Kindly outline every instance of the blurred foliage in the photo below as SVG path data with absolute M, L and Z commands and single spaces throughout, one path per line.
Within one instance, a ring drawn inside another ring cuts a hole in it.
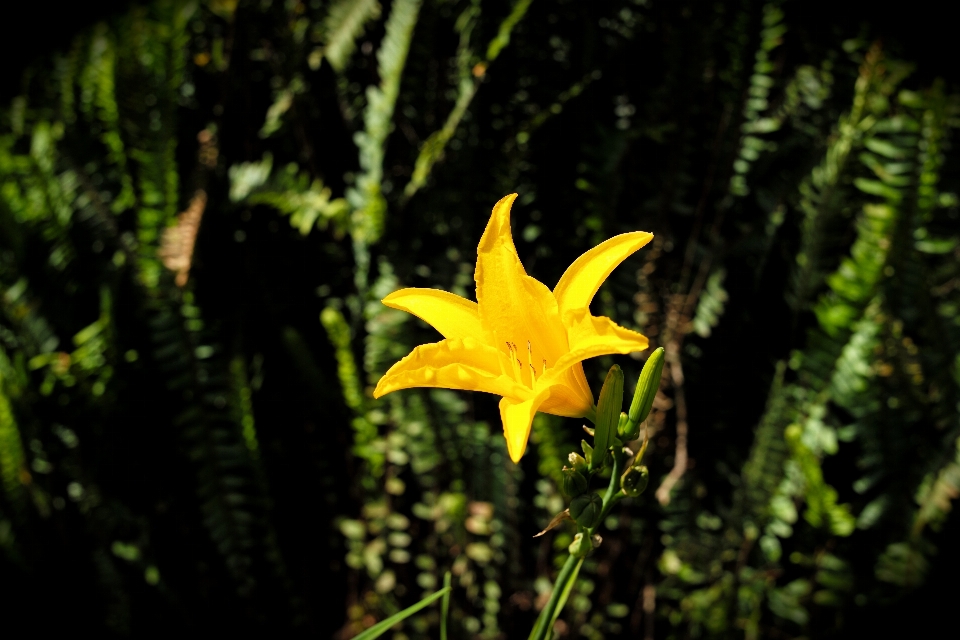
M 657 234 L 651 245 L 613 273 L 593 309 L 644 333 L 667 354 L 663 380 L 649 420 L 651 490 L 608 517 L 603 547 L 585 561 L 556 632 L 563 637 L 836 637 L 895 628 L 894 603 L 913 627 L 949 614 L 943 583 L 957 569 L 955 499 L 960 493 L 960 164 L 951 144 L 960 119 L 959 95 L 894 37 L 881 40 L 868 20 L 849 24 L 789 0 L 714 4 L 628 0 L 603 3 L 455 0 L 208 0 L 156 0 L 93 26 L 31 65 L 0 111 L 0 595 L 6 615 L 42 632 L 87 629 L 109 636 L 165 635 L 174 630 L 305 633 L 347 639 L 438 590 L 451 571 L 450 637 L 520 637 L 532 624 L 573 534 L 563 527 L 532 539 L 563 507 L 559 471 L 581 434 L 574 421 L 538 415 L 528 456 L 516 467 L 507 459 L 494 398 L 421 388 L 372 400 L 372 384 L 414 345 L 436 339 L 427 325 L 378 302 L 400 286 L 430 286 L 471 297 L 476 245 L 493 202 L 515 190 L 515 237 L 526 268 L 548 284 L 580 253 L 611 235 L 640 228 Z M 431 606 L 392 629 L 394 639 L 438 637 L 440 612 Z M 615 359 L 632 389 L 646 354 L 586 363 L 595 392 Z

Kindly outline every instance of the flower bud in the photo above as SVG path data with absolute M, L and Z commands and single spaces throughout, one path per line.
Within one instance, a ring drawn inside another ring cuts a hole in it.
M 594 450 L 586 441 L 587 440 L 582 440 L 581 443 L 582 449 L 584 453 L 584 458 L 588 466 L 588 467 L 592 467 L 592 461 Z
M 563 474 L 561 487 L 564 494 L 572 498 L 574 498 L 582 494 L 586 491 L 588 484 L 586 478 L 579 472 L 575 469 L 564 467 L 561 474 Z
M 631 497 L 636 497 L 643 493 L 649 482 L 649 473 L 648 468 L 644 465 L 637 465 L 628 468 L 621 477 L 621 485 L 624 495 Z
M 594 449 L 599 453 L 595 456 L 592 466 L 599 466 L 603 461 L 602 457 L 613 442 L 616 433 L 623 402 L 623 373 L 618 365 L 613 365 L 607 375 L 601 391 L 597 407 L 594 440 Z
M 653 402 L 659 387 L 664 361 L 664 351 L 661 346 L 649 356 L 642 370 L 628 414 L 629 422 L 636 425 L 638 430 L 640 424 L 647 418 L 652 408 Z
M 621 413 L 621 418 L 618 427 L 618 437 L 623 442 L 628 442 L 636 439 L 639 435 L 640 427 L 639 423 L 634 423 L 629 420 L 629 416 L 625 413 Z
M 587 539 L 583 533 L 577 533 L 568 548 L 570 554 L 575 557 L 583 558 L 589 555 L 592 550 L 598 548 L 602 542 L 602 537 L 598 534 L 594 534 Z
M 640 432 L 640 424 L 631 422 L 628 419 L 618 427 L 618 435 L 623 442 L 628 442 L 638 439 Z
M 603 505 L 602 499 L 596 493 L 588 492 L 581 495 L 573 499 L 570 505 L 570 514 L 579 526 L 590 529 L 598 523 L 602 511 Z
M 581 473 L 586 472 L 588 465 L 587 459 L 575 452 L 571 452 L 568 456 L 568 460 L 570 467 Z
M 592 551 L 593 547 L 590 541 L 584 539 L 583 533 L 577 533 L 574 538 L 573 542 L 569 545 L 568 549 L 570 554 L 575 557 L 584 558 Z

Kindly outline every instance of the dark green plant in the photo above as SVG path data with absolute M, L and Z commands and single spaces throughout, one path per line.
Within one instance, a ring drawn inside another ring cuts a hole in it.
M 846 17 L 789 0 L 760 3 L 618 2 L 185 2 L 161 0 L 133 7 L 54 44 L 6 92 L 0 117 L 0 595 L 12 620 L 51 634 L 69 628 L 120 636 L 180 631 L 248 633 L 252 630 L 351 637 L 437 593 L 450 571 L 449 607 L 423 608 L 389 632 L 396 638 L 452 637 L 516 637 L 530 630 L 573 637 L 818 637 L 905 628 L 915 635 L 950 611 L 942 585 L 956 568 L 954 499 L 960 490 L 960 316 L 956 75 L 931 22 L 911 36 L 912 6 L 893 24 L 872 7 Z M 650 380 L 631 357 L 601 359 L 585 371 L 595 390 L 615 364 L 645 399 L 609 410 L 577 454 L 580 423 L 538 415 L 528 457 L 513 467 L 502 445 L 496 404 L 486 397 L 423 389 L 374 401 L 369 391 L 388 366 L 434 334 L 377 301 L 402 286 L 439 287 L 467 297 L 472 289 L 475 241 L 492 201 L 517 191 L 514 238 L 530 274 L 547 283 L 595 241 L 642 228 L 656 234 L 644 255 L 613 273 L 593 308 L 651 336 Z M 532 538 L 568 505 L 584 520 Z M 646 455 L 628 443 L 649 433 Z

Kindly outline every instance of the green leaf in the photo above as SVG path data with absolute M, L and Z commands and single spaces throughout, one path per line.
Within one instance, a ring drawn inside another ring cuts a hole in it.
M 447 590 L 443 597 L 441 604 L 440 635 L 440 640 L 447 640 L 447 622 L 449 614 L 449 610 L 451 582 L 451 574 L 449 571 L 444 574 L 444 589 Z
M 354 49 L 356 40 L 362 35 L 367 22 L 378 17 L 380 12 L 380 7 L 376 0 L 342 0 L 332 7 L 324 22 L 323 28 L 325 45 L 323 55 L 337 72 L 341 72 L 346 66 L 350 56 Z
M 922 253 L 933 254 L 946 254 L 952 252 L 958 244 L 958 238 L 944 238 L 942 239 L 930 238 L 922 240 L 915 241 L 915 248 Z
M 892 187 L 879 181 L 862 178 L 855 178 L 854 183 L 857 188 L 865 193 L 882 197 L 895 202 L 899 202 L 902 197 L 899 191 Z
M 872 151 L 880 155 L 893 159 L 899 159 L 905 156 L 904 151 L 887 141 L 876 138 L 870 138 L 864 141 L 865 146 Z
M 354 637 L 354 640 L 371 640 L 381 636 L 396 624 L 416 613 L 438 599 L 447 595 L 451 590 L 450 585 L 445 587 L 430 595 L 413 605 L 378 623 Z

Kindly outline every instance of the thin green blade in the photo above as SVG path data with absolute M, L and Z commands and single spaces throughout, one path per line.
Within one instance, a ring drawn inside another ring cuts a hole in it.
M 447 590 L 443 597 L 441 604 L 440 635 L 440 640 L 447 640 L 447 621 L 449 612 L 449 608 L 451 581 L 451 572 L 445 572 L 444 581 L 444 589 Z
M 378 623 L 354 637 L 353 640 L 370 640 L 377 638 L 383 634 L 396 624 L 424 608 L 428 605 L 450 592 L 451 588 L 446 585 L 444 588 L 428 596 L 417 603 Z

